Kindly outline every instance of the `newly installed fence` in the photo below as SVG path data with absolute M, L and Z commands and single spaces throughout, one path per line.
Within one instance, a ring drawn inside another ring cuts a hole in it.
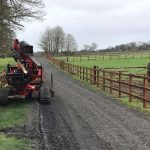
M 133 53 L 111 53 L 113 54 L 109 53 L 108 54 L 106 53 L 99 54 L 93 55 L 95 54 L 91 55 L 81 55 L 77 56 L 61 57 L 64 61 L 71 62 L 77 62 L 86 61 L 90 61 L 94 60 L 92 61 L 96 60 L 94 61 L 99 60 L 107 60 L 118 59 L 116 60 L 125 59 L 131 59 L 142 58 L 140 59 L 146 58 L 150 58 L 150 52 L 140 52 L 140 53 L 135 52 Z
M 147 108 L 147 105 L 150 101 L 150 83 L 149 85 L 150 78 L 146 76 L 142 76 L 131 74 L 125 74 L 121 72 L 108 71 L 108 70 L 101 69 L 96 66 L 95 66 L 92 68 L 84 67 L 67 63 L 63 61 L 59 60 L 49 56 L 48 59 L 53 63 L 70 74 L 84 81 L 96 86 L 104 91 L 108 91 L 112 94 L 119 97 L 119 98 L 128 96 L 130 102 L 132 102 L 133 97 L 135 99 L 141 100 L 143 103 L 143 108 Z

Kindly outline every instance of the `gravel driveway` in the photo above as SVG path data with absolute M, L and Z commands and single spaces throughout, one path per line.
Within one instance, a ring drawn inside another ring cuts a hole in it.
M 79 150 L 77 149 L 86 150 L 146 150 L 150 150 L 150 121 L 138 113 L 132 111 L 128 108 L 111 99 L 91 90 L 83 85 L 78 81 L 67 75 L 62 71 L 51 64 L 44 58 L 37 58 L 43 66 L 48 83 L 50 76 L 52 70 L 54 78 L 54 85 L 55 97 L 48 106 L 40 106 L 40 111 L 45 145 L 45 149 L 56 150 Z

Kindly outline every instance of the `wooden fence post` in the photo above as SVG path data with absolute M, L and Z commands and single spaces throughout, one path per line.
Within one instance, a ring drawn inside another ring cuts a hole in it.
M 98 67 L 94 66 L 93 67 L 93 80 L 94 86 L 97 82 L 96 81 L 97 76 L 96 78 L 96 71 L 97 73 L 96 68 Z
M 74 65 L 74 74 L 76 78 L 76 65 Z
M 71 75 L 71 64 L 69 64 L 69 72 Z
M 121 72 L 119 72 L 119 98 L 121 98 Z
M 83 82 L 84 80 L 85 72 L 85 68 L 83 66 Z
M 60 61 L 60 67 L 63 71 L 64 69 L 64 61 Z
M 75 65 L 73 65 L 71 66 L 72 70 L 72 73 L 74 76 L 75 72 Z
M 92 83 L 93 81 L 92 76 L 93 78 L 92 72 L 92 68 L 90 68 L 90 84 L 94 84 Z
M 78 77 L 78 66 L 76 64 L 76 77 Z
M 118 55 L 118 61 L 119 59 L 119 53 Z
M 144 97 L 143 104 L 143 108 L 147 108 L 147 88 L 148 80 L 146 76 L 144 75 L 143 88 L 143 99 Z
M 63 59 L 64 65 L 63 63 L 64 67 L 65 72 L 66 70 L 66 64 L 64 60 Z
M 79 72 L 80 76 L 80 81 L 81 79 L 81 69 L 82 69 L 80 65 L 80 72 L 79 70 L 80 74 Z
M 86 82 L 88 82 L 88 68 L 86 68 Z
M 133 60 L 134 58 L 134 52 L 133 54 Z
M 129 74 L 129 102 L 132 102 L 132 85 L 131 87 L 132 81 L 132 74 Z
M 69 64 L 67 62 L 67 71 L 69 74 Z
M 76 78 L 76 65 L 74 65 L 74 75 Z
M 147 68 L 147 77 L 149 77 L 150 79 L 150 63 L 148 63 Z M 149 81 L 150 81 L 150 80 L 149 79 Z
M 70 73 L 73 74 L 73 66 L 74 65 L 70 64 Z
M 70 64 L 68 64 L 68 73 L 70 73 Z
M 113 74 L 114 73 L 110 72 L 110 94 L 112 94 L 112 78 Z
M 103 89 L 105 92 L 105 70 L 103 70 Z
M 97 87 L 99 87 L 99 69 L 97 65 Z
M 79 78 L 80 77 L 79 70 L 79 64 L 77 67 L 77 77 Z

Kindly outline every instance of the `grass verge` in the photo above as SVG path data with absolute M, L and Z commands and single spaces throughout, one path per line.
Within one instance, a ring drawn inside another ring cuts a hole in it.
M 145 110 L 143 107 L 143 103 L 140 101 L 136 99 L 132 99 L 132 103 L 131 101 L 130 103 L 128 97 L 125 97 L 118 100 L 123 104 L 126 105 L 131 108 L 135 108 L 135 109 L 145 113 L 150 113 L 150 107 L 148 104 L 148 106 Z
M 0 128 L 3 129 L 1 128 L 6 128 L 10 127 L 17 126 L 24 124 L 25 124 L 25 123 L 27 120 L 27 115 L 31 107 L 29 103 L 23 102 L 18 102 L 11 104 L 7 106 L 0 106 Z
M 30 148 L 29 146 L 30 144 L 30 140 L 22 138 L 23 139 L 21 139 L 14 137 L 10 137 L 3 134 L 0 134 L 0 150 L 26 150 Z
M 24 125 L 27 121 L 27 115 L 30 110 L 31 106 L 32 105 L 26 102 L 21 101 L 19 102 L 15 102 L 6 106 L 0 106 L 0 129 L 2 129 L 12 127 Z M 31 144 L 31 140 L 26 138 L 19 138 L 5 135 L 4 133 L 0 133 L 0 150 L 24 150 L 29 149 L 29 148 Z

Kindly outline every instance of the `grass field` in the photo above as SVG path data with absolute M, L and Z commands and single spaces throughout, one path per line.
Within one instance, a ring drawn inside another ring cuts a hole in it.
M 13 58 L 6 58 L 4 59 L 0 58 L 0 72 L 6 68 L 8 63 L 13 64 L 15 64 L 15 62 Z
M 93 55 L 93 59 L 92 59 L 88 61 L 87 57 L 82 57 L 80 62 L 80 57 L 74 57 L 74 59 L 71 55 L 69 58 L 69 62 L 67 63 L 76 64 L 74 65 L 79 65 L 87 67 L 92 67 L 96 65 L 97 66 L 100 68 L 119 68 L 124 71 L 126 71 L 130 73 L 141 74 L 146 74 L 146 71 L 148 70 L 141 68 L 125 68 L 128 67 L 147 67 L 148 63 L 150 62 L 150 58 L 149 57 L 145 57 L 141 58 L 138 54 L 136 57 L 136 54 L 134 59 L 131 57 L 127 59 L 122 59 L 114 58 L 110 59 L 108 56 L 107 59 L 102 59 L 97 57 L 97 59 L 95 60 Z M 62 60 L 67 59 L 64 57 L 55 57 Z M 92 57 L 91 55 L 90 57 Z
M 24 125 L 27 121 L 27 116 L 31 108 L 31 104 L 28 102 L 21 101 L 19 102 L 15 102 L 11 103 L 7 106 L 0 106 L 0 129 L 5 129 L 11 127 L 20 126 Z M 0 133 L 0 150 L 23 150 L 29 148 L 30 146 L 31 141 L 29 139 L 19 138 L 8 136 L 3 133 Z M 13 64 L 15 64 L 15 61 L 11 58 L 7 58 L 3 59 L 0 59 L 0 71 L 2 71 L 6 67 L 8 63 Z

